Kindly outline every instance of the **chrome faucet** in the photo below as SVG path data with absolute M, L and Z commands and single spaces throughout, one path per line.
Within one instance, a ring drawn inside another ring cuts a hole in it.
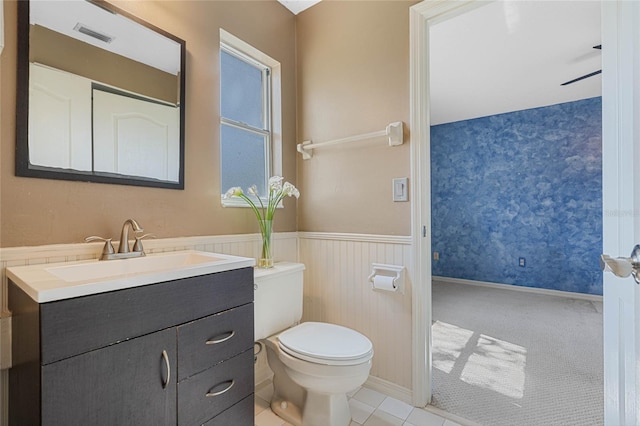
M 121 232 L 120 240 L 119 244 L 118 253 L 129 253 L 130 251 L 128 242 L 129 238 L 128 234 L 129 226 L 130 225 L 132 229 L 135 233 L 143 232 L 143 228 L 141 228 L 139 224 L 133 219 L 127 219 L 123 224 Z

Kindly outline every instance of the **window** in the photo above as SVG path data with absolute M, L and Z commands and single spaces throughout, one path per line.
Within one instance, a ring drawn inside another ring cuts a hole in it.
M 279 84 L 280 68 L 277 62 L 226 32 L 221 31 L 220 68 L 220 145 L 221 195 L 232 187 L 239 186 L 245 190 L 255 184 L 261 196 L 266 196 L 267 183 L 270 175 L 281 174 L 280 141 L 280 105 Z M 238 199 L 222 200 L 224 206 L 236 205 L 245 206 L 243 202 L 238 203 Z

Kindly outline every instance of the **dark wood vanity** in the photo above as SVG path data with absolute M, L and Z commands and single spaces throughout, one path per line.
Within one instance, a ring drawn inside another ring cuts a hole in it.
M 254 372 L 253 267 L 238 269 L 85 296 L 42 303 L 36 302 L 13 282 L 9 281 L 9 306 L 12 312 L 12 348 L 13 366 L 9 372 L 9 424 L 17 425 L 254 425 Z

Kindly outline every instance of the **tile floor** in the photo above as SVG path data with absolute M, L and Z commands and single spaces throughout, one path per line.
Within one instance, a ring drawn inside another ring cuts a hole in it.
M 403 402 L 366 387 L 362 387 L 348 394 L 352 417 L 351 426 L 459 426 L 461 425 L 420 408 L 416 408 Z M 272 383 L 268 382 L 256 387 L 255 408 L 255 426 L 289 426 L 290 424 L 276 416 L 269 407 L 269 403 L 273 390 Z

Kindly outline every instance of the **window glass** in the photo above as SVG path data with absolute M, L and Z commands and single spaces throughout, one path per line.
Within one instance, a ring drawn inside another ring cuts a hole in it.
M 268 146 L 268 140 L 266 136 L 228 125 L 221 124 L 221 155 L 223 160 L 221 165 L 222 173 L 222 183 L 223 193 L 231 187 L 240 186 L 245 191 L 251 186 L 255 184 L 261 196 L 266 194 L 265 187 L 268 178 L 265 173 L 266 153 Z
M 256 185 L 261 196 L 266 195 L 265 189 L 268 182 L 270 142 L 268 89 L 268 68 L 243 54 L 228 51 L 221 48 L 221 98 L 221 174 L 222 194 L 231 187 L 240 186 L 245 192 L 249 186 Z
M 261 70 L 259 67 L 244 60 L 222 49 L 221 54 L 221 82 L 221 115 L 229 119 L 261 129 L 265 129 L 264 120 L 263 73 L 264 65 Z

